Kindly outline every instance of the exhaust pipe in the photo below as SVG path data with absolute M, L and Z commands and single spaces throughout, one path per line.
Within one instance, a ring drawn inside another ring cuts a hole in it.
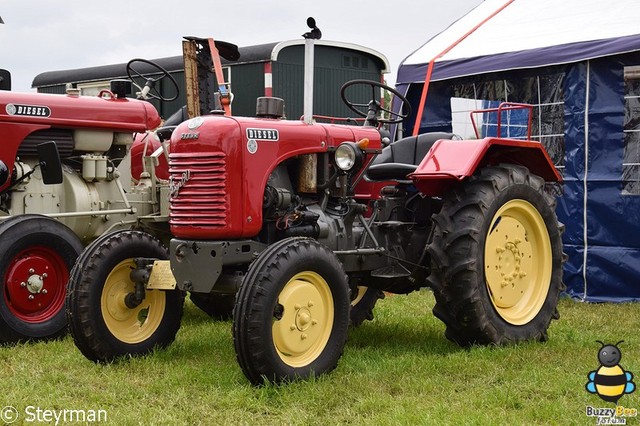
M 303 108 L 304 122 L 307 124 L 313 124 L 313 97 L 314 75 L 314 43 L 321 38 L 321 31 L 317 28 L 315 20 L 312 16 L 307 19 L 307 26 L 312 30 L 302 35 L 304 36 L 305 42 L 304 78 L 304 101 Z

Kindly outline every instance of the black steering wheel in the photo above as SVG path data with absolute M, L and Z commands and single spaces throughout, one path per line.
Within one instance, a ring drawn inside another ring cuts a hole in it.
M 391 124 L 400 123 L 411 114 L 411 106 L 408 99 L 396 90 L 384 84 L 374 81 L 357 79 L 359 80 L 352 80 L 346 83 L 341 87 L 340 94 L 342 100 L 346 105 L 350 109 L 360 116 L 366 118 L 365 125 L 377 126 L 378 124 L 385 123 Z M 358 86 L 360 85 L 369 86 L 371 89 L 371 100 L 367 103 L 358 103 L 350 101 L 347 96 L 347 89 L 353 86 Z M 383 106 L 380 101 L 380 89 L 388 91 L 398 98 L 401 102 L 399 112 L 395 112 L 388 108 Z M 387 113 L 389 118 L 380 117 L 381 112 Z
M 178 98 L 179 92 L 179 88 L 178 84 L 174 78 L 169 72 L 159 65 L 151 61 L 144 59 L 137 58 L 127 62 L 126 69 L 128 77 L 132 82 L 140 91 L 140 96 L 142 99 L 146 99 L 150 98 L 165 102 L 172 101 Z M 167 78 L 175 90 L 175 95 L 172 97 L 163 96 L 155 84 L 166 78 Z M 153 73 L 161 73 L 160 77 L 154 78 L 143 75 L 139 70 L 144 66 L 140 64 L 145 64 L 152 68 L 149 71 L 148 67 L 144 70 L 146 74 Z M 135 77 L 142 79 L 145 81 L 144 87 L 140 87 L 136 82 Z M 137 71 L 133 65 L 137 66 L 138 70 Z

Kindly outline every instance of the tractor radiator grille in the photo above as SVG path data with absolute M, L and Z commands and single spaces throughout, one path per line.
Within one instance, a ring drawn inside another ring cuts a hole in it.
M 198 227 L 208 229 L 224 227 L 226 225 L 229 205 L 226 190 L 227 171 L 225 154 L 221 152 L 203 153 L 192 154 L 174 153 L 170 154 L 170 223 L 173 229 L 187 226 L 191 228 Z
M 17 155 L 20 157 L 37 157 L 37 145 L 44 142 L 52 141 L 56 142 L 61 160 L 62 159 L 66 159 L 71 156 L 74 146 L 72 131 L 65 129 L 46 129 L 36 131 L 27 136 L 22 142 L 18 150 Z

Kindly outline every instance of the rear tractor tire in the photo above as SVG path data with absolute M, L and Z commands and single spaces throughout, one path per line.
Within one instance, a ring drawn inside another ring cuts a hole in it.
M 38 215 L 20 215 L 8 219 L 0 223 L 0 283 L 2 287 L 2 295 L 0 299 L 0 344 L 10 344 L 22 341 L 46 340 L 61 336 L 68 330 L 64 310 L 64 305 L 67 283 L 72 268 L 83 247 L 81 241 L 68 227 L 54 219 Z
M 475 344 L 508 344 L 531 340 L 545 341 L 551 320 L 559 318 L 557 307 L 559 294 L 565 288 L 562 282 L 562 263 L 563 259 L 561 229 L 554 210 L 555 200 L 544 192 L 544 181 L 523 167 L 510 165 L 487 167 L 445 197 L 442 209 L 434 218 L 434 227 L 432 240 L 428 248 L 432 258 L 432 273 L 429 280 L 436 299 L 433 313 L 446 324 L 446 337 L 463 346 Z
M 138 231 L 120 231 L 100 238 L 87 248 L 72 270 L 67 297 L 67 317 L 75 344 L 88 359 L 97 362 L 110 362 L 122 357 L 144 355 L 158 348 L 164 348 L 174 340 L 180 325 L 183 310 L 184 294 L 179 290 L 145 290 L 145 297 L 139 305 L 133 307 L 126 302 L 127 296 L 135 291 L 135 284 L 130 277 L 130 273 L 135 267 L 134 259 L 140 257 L 162 259 L 168 259 L 167 251 L 160 241 L 146 233 Z
M 244 373 L 253 385 L 259 385 L 265 382 L 286 382 L 320 375 L 334 369 L 343 351 L 347 336 L 349 321 L 350 299 L 347 278 L 340 262 L 330 250 L 315 240 L 303 238 L 288 238 L 268 247 L 251 265 L 240 288 L 234 312 L 233 329 L 234 343 L 238 361 Z
M 380 290 L 363 286 L 358 286 L 352 294 L 351 306 L 350 323 L 352 327 L 360 326 L 365 320 L 374 320 L 373 310 L 378 300 L 384 298 L 385 294 Z

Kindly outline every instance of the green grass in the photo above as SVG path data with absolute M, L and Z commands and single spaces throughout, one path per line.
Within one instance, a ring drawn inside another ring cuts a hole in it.
M 596 424 L 596 419 L 585 417 L 585 406 L 613 407 L 584 390 L 588 372 L 598 368 L 596 339 L 614 343 L 623 339 L 621 366 L 640 377 L 640 304 L 585 304 L 563 299 L 560 304 L 561 319 L 552 323 L 548 342 L 523 344 L 504 348 L 488 347 L 460 348 L 444 338 L 444 326 L 430 313 L 435 300 L 430 292 L 423 291 L 407 296 L 392 296 L 380 302 L 375 311 L 376 319 L 353 330 L 337 369 L 330 374 L 304 382 L 257 388 L 250 386 L 236 363 L 229 322 L 213 322 L 188 302 L 182 327 L 173 346 L 150 356 L 109 365 L 96 365 L 83 357 L 68 337 L 59 341 L 0 348 L 0 405 L 16 406 L 23 422 L 27 405 L 47 409 L 106 410 L 109 425 L 276 424 L 323 425 L 350 424 L 392 425 L 401 424 L 496 424 L 501 425 Z M 618 404 L 640 409 L 639 391 L 622 397 Z M 627 424 L 637 424 L 640 419 L 628 419 Z

